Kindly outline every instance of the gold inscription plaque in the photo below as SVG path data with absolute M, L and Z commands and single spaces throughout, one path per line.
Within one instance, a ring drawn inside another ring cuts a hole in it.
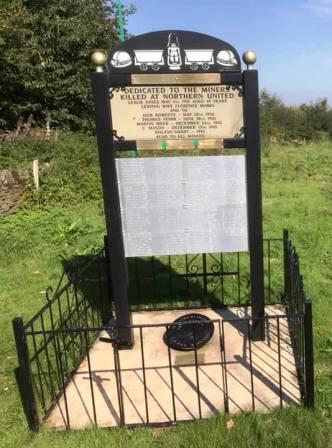
M 124 137 L 125 140 L 159 140 L 163 141 L 188 139 L 192 140 L 233 138 L 240 133 L 243 126 L 243 103 L 239 91 L 229 86 L 220 85 L 190 86 L 133 86 L 127 87 L 123 90 L 117 89 L 111 89 L 111 101 L 113 128 L 119 137 Z
M 165 149 L 170 150 L 189 150 L 198 149 L 202 150 L 213 149 L 224 149 L 224 144 L 223 139 L 202 139 L 198 141 L 196 140 L 182 140 L 167 140 L 166 142 L 163 140 L 137 140 L 136 145 L 137 150 L 144 150 L 144 151 Z
M 220 73 L 200 73 L 190 74 L 184 73 L 182 74 L 131 74 L 131 80 L 133 85 L 146 84 L 144 85 L 177 84 L 216 84 L 221 83 L 222 78 Z

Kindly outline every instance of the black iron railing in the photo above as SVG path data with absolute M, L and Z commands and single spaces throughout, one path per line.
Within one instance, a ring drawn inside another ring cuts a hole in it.
M 312 313 L 312 302 L 307 296 L 304 289 L 303 280 L 300 270 L 300 266 L 299 257 L 295 248 L 289 238 L 287 229 L 284 232 L 284 291 L 284 300 L 287 306 L 287 310 L 289 314 L 303 316 L 303 320 L 296 319 L 289 322 L 289 328 L 296 364 L 297 372 L 300 384 L 303 400 L 308 407 L 314 407 L 314 383 L 313 360 L 313 336 Z
M 296 395 L 297 387 L 285 373 L 292 365 L 292 357 L 289 353 L 290 344 L 284 346 L 288 336 L 287 324 L 298 320 L 303 322 L 303 316 L 281 314 L 264 316 L 267 338 L 266 342 L 251 342 L 252 318 L 247 317 L 211 319 L 218 347 L 211 346 L 215 351 L 209 357 L 209 348 L 205 348 L 204 353 L 207 360 L 201 359 L 196 349 L 180 363 L 169 347 L 160 350 L 165 352 L 163 359 L 151 362 L 146 354 L 148 344 L 146 335 L 167 333 L 169 328 L 178 325 L 173 323 L 163 323 L 134 325 L 130 326 L 134 332 L 136 349 L 129 359 L 124 351 L 119 350 L 117 335 L 120 328 L 116 326 L 107 327 L 73 328 L 44 331 L 25 331 L 26 339 L 41 337 L 54 338 L 58 343 L 63 338 L 79 333 L 83 340 L 86 353 L 86 362 L 71 377 L 77 391 L 66 389 L 64 378 L 60 384 L 62 394 L 57 396 L 57 411 L 58 424 L 65 429 L 75 429 L 78 424 L 76 415 L 77 409 L 76 401 L 80 400 L 84 402 L 81 418 L 96 426 L 105 426 L 105 410 L 100 409 L 96 396 L 103 387 L 100 383 L 100 375 L 105 383 L 109 382 L 108 389 L 113 386 L 114 390 L 112 402 L 108 409 L 110 426 L 171 425 L 175 423 L 204 418 L 220 411 L 233 412 L 240 409 L 251 410 L 270 410 L 289 404 L 300 404 L 300 397 Z M 105 334 L 109 337 L 100 337 L 101 341 L 112 344 L 113 365 L 107 368 L 111 360 L 105 361 L 102 370 L 93 350 L 89 353 L 90 343 L 97 334 Z M 235 342 L 229 335 L 229 328 L 235 329 L 241 342 L 241 350 L 231 356 L 227 355 L 229 345 Z M 197 339 L 195 321 L 189 321 L 178 326 L 189 326 L 193 333 L 193 340 Z M 208 397 L 208 386 L 218 390 L 219 396 Z M 84 387 L 80 385 L 79 377 L 83 377 L 90 383 Z M 167 395 L 159 396 L 159 389 L 166 385 Z M 164 417 L 154 410 L 157 401 Z M 261 357 L 268 357 L 270 371 L 263 365 L 266 360 Z M 235 374 L 238 384 L 236 389 L 229 383 L 234 382 Z M 135 407 L 135 418 L 129 413 Z M 137 401 L 138 388 L 141 392 Z M 106 394 L 105 387 L 102 394 Z
M 176 256 L 144 257 L 128 259 L 129 288 L 129 298 L 132 311 L 154 309 L 192 308 L 241 304 L 250 304 L 250 278 L 249 257 L 248 253 L 199 254 Z M 271 303 L 280 302 L 283 294 L 283 238 L 270 238 L 264 240 L 264 267 L 265 289 L 265 303 Z
M 86 334 L 79 331 L 69 332 L 60 332 L 68 329 L 101 326 L 111 316 L 111 305 L 107 288 L 105 259 L 104 250 L 83 260 L 76 260 L 76 264 L 70 264 L 62 276 L 54 292 L 50 286 L 46 292 L 46 303 L 25 325 L 21 318 L 14 319 L 13 323 L 15 338 L 19 361 L 20 390 L 30 428 L 38 427 L 39 423 L 36 419 L 36 415 L 44 416 L 56 400 L 58 396 L 64 389 L 70 377 L 89 350 L 96 337 L 96 333 L 92 334 L 86 339 Z M 35 399 L 32 401 L 32 389 Z
M 86 374 L 90 384 L 90 396 L 89 401 L 92 405 L 92 423 L 99 424 L 98 407 L 95 403 L 96 383 L 96 374 L 90 354 L 90 349 L 102 332 L 106 332 L 113 345 L 114 364 L 113 369 L 117 388 L 118 424 L 130 424 L 126 419 L 126 405 L 123 396 L 123 376 L 122 356 L 116 337 L 118 326 L 108 324 L 112 314 L 111 287 L 107 274 L 108 254 L 102 251 L 90 259 L 81 269 L 72 269 L 63 276 L 55 291 L 48 290 L 47 303 L 25 326 L 21 318 L 14 319 L 13 323 L 19 362 L 21 394 L 30 429 L 37 430 L 40 424 L 61 401 L 65 427 L 70 427 L 71 404 L 66 395 L 66 387 L 72 379 L 84 359 L 87 366 Z M 147 260 L 129 260 L 129 285 L 141 283 L 132 303 L 132 309 L 172 309 L 229 305 L 247 305 L 250 292 L 248 258 L 240 254 L 203 255 L 168 258 L 168 265 L 155 258 Z M 268 342 L 270 337 L 275 347 L 276 359 L 275 369 L 279 374 L 279 382 L 269 386 L 279 398 L 280 406 L 288 399 L 282 378 L 281 351 L 286 338 L 282 335 L 288 332 L 300 386 L 302 403 L 310 407 L 314 405 L 311 303 L 305 295 L 296 252 L 285 231 L 283 239 L 265 239 L 266 303 L 282 303 L 287 311 L 277 315 L 267 315 L 263 318 Z M 219 334 L 220 358 L 217 362 L 221 370 L 219 389 L 223 397 L 224 411 L 229 410 L 228 382 L 232 375 L 226 356 L 228 340 L 225 330 L 226 325 L 234 326 L 243 336 L 247 353 L 237 360 L 249 371 L 250 380 L 246 387 L 251 394 L 252 404 L 251 409 L 256 409 L 255 386 L 255 377 L 262 378 L 256 364 L 259 355 L 252 356 L 251 327 L 250 313 L 240 317 L 228 316 L 213 320 L 215 331 Z M 152 325 L 132 325 L 138 334 L 142 363 L 138 368 L 142 375 L 145 403 L 149 394 L 146 378 L 149 371 L 145 357 L 144 334 Z M 192 365 L 195 370 L 196 384 L 193 388 L 198 404 L 202 399 L 199 382 L 204 369 L 196 355 Z M 169 355 L 164 367 L 168 371 L 173 405 L 175 400 L 172 376 L 177 369 Z M 137 301 L 150 286 L 153 295 L 140 305 Z M 173 408 L 173 417 L 165 419 L 164 424 L 178 422 L 183 420 Z M 150 406 L 146 405 L 146 417 L 140 424 L 158 424 L 148 417 Z M 182 300 L 192 287 L 202 295 L 190 296 L 190 300 Z M 171 290 L 165 287 L 164 294 L 159 294 L 163 283 L 170 288 L 170 282 L 174 282 Z M 155 325 L 166 330 L 172 323 L 160 323 Z M 218 283 L 219 293 L 214 292 L 212 282 Z M 201 410 L 193 417 L 200 418 L 202 414 Z M 157 305 L 152 302 L 155 297 Z

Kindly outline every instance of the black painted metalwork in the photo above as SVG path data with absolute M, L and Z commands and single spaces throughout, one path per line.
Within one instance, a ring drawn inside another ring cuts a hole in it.
M 147 388 L 146 374 L 145 363 L 144 351 L 143 332 L 143 327 L 139 327 L 140 336 L 141 356 L 142 368 L 143 374 L 144 394 L 145 405 L 146 419 L 146 423 L 149 424 L 149 409 L 148 405 Z
M 260 152 L 258 105 L 258 78 L 257 71 L 247 70 L 241 73 L 241 63 L 239 55 L 235 48 L 228 43 L 214 37 L 194 32 L 177 30 L 166 30 L 139 35 L 119 44 L 110 53 L 106 72 L 97 71 L 92 77 L 92 87 L 96 112 L 97 135 L 102 178 L 106 220 L 109 245 L 112 255 L 110 270 L 117 323 L 124 328 L 123 346 L 131 346 L 132 336 L 127 330 L 131 321 L 129 304 L 126 265 L 123 242 L 115 160 L 115 151 L 137 151 L 137 143 L 133 141 L 125 141 L 112 127 L 112 118 L 110 102 L 114 90 L 122 90 L 136 82 L 143 86 L 146 78 L 137 75 L 149 73 L 147 85 L 176 84 L 181 81 L 174 74 L 182 74 L 184 85 L 197 82 L 201 85 L 213 83 L 225 85 L 226 90 L 236 91 L 243 98 L 244 110 L 244 127 L 232 138 L 224 139 L 224 148 L 246 148 L 247 161 L 248 220 L 252 311 L 255 317 L 262 317 L 264 313 L 263 235 L 262 230 Z M 254 325 L 253 337 L 256 341 L 264 339 L 264 332 L 259 319 Z M 203 275 L 205 304 L 208 294 L 207 275 Z M 157 72 L 164 74 L 164 78 L 156 77 Z M 153 295 L 156 291 L 153 275 Z M 224 275 L 220 279 L 224 290 Z M 212 293 L 217 285 L 212 281 Z M 189 283 L 187 274 L 187 290 Z M 171 279 L 169 285 L 173 287 Z
M 171 351 L 169 342 L 168 338 L 169 332 L 168 333 L 169 328 L 169 324 L 165 326 L 166 330 L 165 332 L 166 336 L 166 342 L 168 353 L 168 362 L 170 375 L 170 379 L 172 396 L 173 419 L 173 421 L 177 421 L 176 414 L 175 397 L 173 376 Z
M 14 319 L 13 324 L 20 368 L 22 399 L 30 429 L 36 431 L 41 423 L 49 414 L 60 398 L 63 397 L 65 426 L 70 429 L 71 406 L 67 396 L 66 387 L 84 358 L 86 357 L 92 407 L 92 423 L 98 427 L 99 418 L 95 398 L 94 366 L 89 355 L 89 350 L 102 331 L 108 333 L 110 338 L 99 338 L 112 343 L 119 414 L 119 425 L 126 425 L 126 404 L 124 397 L 123 371 L 120 352 L 122 328 L 106 321 L 111 317 L 111 305 L 107 287 L 105 254 L 103 250 L 80 269 L 71 269 L 66 283 L 66 275 L 62 275 L 62 281 L 51 296 L 48 288 L 48 301 L 37 314 L 24 326 L 22 319 Z M 257 318 L 245 315 L 238 318 L 210 319 L 218 338 L 220 349 L 220 360 L 215 362 L 222 368 L 218 386 L 222 392 L 225 412 L 229 412 L 229 395 L 228 384 L 230 379 L 229 362 L 225 355 L 231 341 L 226 338 L 225 326 L 232 325 L 244 332 L 246 353 L 242 360 L 250 375 L 248 389 L 251 394 L 253 411 L 257 406 L 255 395 L 255 380 L 260 377 L 257 368 L 257 353 L 253 354 L 253 343 L 251 339 L 252 320 L 261 320 L 268 338 L 267 345 L 275 340 L 278 380 L 274 392 L 279 396 L 279 406 L 282 407 L 287 394 L 282 374 L 283 358 L 281 344 L 288 326 L 300 386 L 302 401 L 308 407 L 314 407 L 313 349 L 312 337 L 312 306 L 305 294 L 300 273 L 298 256 L 285 231 L 283 239 L 270 239 L 266 241 L 266 252 L 271 258 L 266 264 L 266 298 L 279 299 L 283 291 L 282 300 L 287 313 Z M 180 279 L 183 284 L 200 279 L 200 288 L 209 290 L 209 281 L 222 273 L 228 264 L 227 257 L 215 254 L 210 260 L 207 255 L 204 263 L 202 256 L 179 260 L 166 259 L 167 263 L 163 271 L 155 258 L 153 270 L 151 264 L 139 266 L 139 259 L 132 266 L 150 273 L 150 278 L 158 284 L 160 272 L 165 276 L 164 281 L 165 291 L 175 293 L 177 284 L 169 291 L 169 281 L 175 283 Z M 148 366 L 144 347 L 146 343 L 145 330 L 153 328 L 163 329 L 167 336 L 171 327 L 188 325 L 193 339 L 198 342 L 199 335 L 194 320 L 186 323 L 164 323 L 130 326 L 130 331 L 138 331 L 139 336 L 136 340 L 141 354 L 141 365 L 138 370 L 142 373 L 142 385 L 144 389 L 145 411 L 145 424 L 156 425 L 151 417 L 148 378 Z M 172 406 L 172 418 L 157 425 L 162 425 L 178 423 L 177 403 L 182 393 L 175 388 L 173 353 L 168 340 L 166 369 L 169 373 L 169 387 Z M 233 305 L 237 303 L 238 296 L 237 287 L 243 285 L 241 275 L 245 275 L 247 282 L 249 270 L 245 270 L 241 259 L 235 253 L 232 274 L 224 276 L 225 280 L 235 278 Z M 202 416 L 200 383 L 204 374 L 196 346 L 192 367 L 195 372 L 195 383 L 193 393 L 197 394 L 198 417 Z M 283 270 L 273 271 L 277 254 L 281 255 L 282 243 L 284 251 L 283 258 Z M 167 296 L 164 303 L 174 308 L 183 308 L 184 304 L 173 302 Z M 168 276 L 171 265 L 174 276 Z M 220 301 L 216 307 L 223 306 Z M 274 274 L 278 279 L 275 284 Z M 280 295 L 276 294 L 278 288 Z
M 123 426 L 125 421 L 124 410 L 123 394 L 121 376 L 121 372 L 119 356 L 118 344 L 114 341 L 113 345 L 115 373 L 117 390 L 118 400 L 120 419 L 119 424 L 120 422 L 120 426 Z
M 251 342 L 252 337 L 251 333 L 254 329 L 250 327 L 250 320 L 246 318 L 247 328 L 248 340 L 249 360 L 250 381 L 251 392 L 252 406 L 252 410 L 255 411 L 255 400 L 254 381 L 253 371 L 252 354 L 252 340 Z M 264 323 L 266 322 L 262 321 L 264 325 Z M 230 322 L 228 321 L 226 320 L 226 322 Z
M 91 332 L 91 340 L 86 340 L 84 333 L 78 331 L 57 333 L 60 329 L 91 327 L 100 326 L 112 316 L 106 279 L 106 265 L 103 251 L 84 260 L 84 265 L 70 264 L 63 275 L 54 293 L 51 287 L 46 290 L 46 303 L 22 328 L 23 322 L 19 319 L 13 321 L 14 330 L 20 367 L 20 384 L 21 396 L 27 416 L 30 429 L 36 430 L 39 425 L 38 415 L 45 415 L 55 403 L 60 393 L 64 391 L 68 381 L 79 364 L 87 354 L 97 334 Z M 31 337 L 26 338 L 26 332 L 31 332 Z M 70 428 L 70 422 L 67 418 L 67 427 Z
M 139 35 L 120 43 L 112 49 L 108 63 L 108 70 L 111 79 L 115 76 L 148 73 L 198 73 L 219 73 L 238 73 L 241 69 L 241 61 L 238 53 L 235 48 L 228 43 L 217 38 L 196 32 L 177 30 L 164 30 Z M 201 58 L 196 57 L 198 51 Z
M 253 412 L 256 408 L 256 399 L 254 384 L 254 380 L 262 378 L 252 354 L 252 343 L 250 333 L 252 329 L 252 317 L 240 317 L 238 318 L 211 319 L 211 323 L 219 330 L 221 360 L 208 363 L 210 366 L 215 365 L 221 368 L 220 384 L 214 377 L 214 382 L 222 392 L 225 412 L 229 412 L 228 377 L 233 374 L 229 371 L 229 367 L 234 361 L 226 359 L 226 335 L 225 326 L 230 325 L 236 328 L 242 328 L 248 349 L 248 353 L 239 361 L 247 368 L 250 375 L 250 384 L 247 388 L 251 395 L 251 408 Z M 168 369 L 170 373 L 170 397 L 172 401 L 173 418 L 160 422 L 155 422 L 150 416 L 150 402 L 148 398 L 150 394 L 146 373 L 150 370 L 145 364 L 144 346 L 145 340 L 141 337 L 135 342 L 140 344 L 139 350 L 141 354 L 141 364 L 139 368 L 135 362 L 134 371 L 142 373 L 142 384 L 144 392 L 145 421 L 143 425 L 169 425 L 182 422 L 177 419 L 176 408 L 176 403 L 181 397 L 181 390 L 175 390 L 172 372 L 173 368 L 170 348 L 168 348 L 168 365 L 162 367 Z M 60 328 L 56 330 L 36 331 L 25 331 L 25 338 L 37 337 L 43 333 L 48 337 L 54 337 L 57 342 L 58 350 L 61 351 L 60 338 L 64 335 L 80 332 L 86 342 L 96 334 L 107 331 L 122 334 L 118 326 L 104 327 Z M 126 390 L 122 378 L 123 372 L 128 372 L 128 364 L 124 369 L 121 367 L 119 345 L 122 341 L 114 337 L 113 341 L 114 369 L 118 401 L 119 421 L 119 426 L 127 426 L 126 417 L 126 403 L 123 398 L 123 394 Z M 197 346 L 194 351 L 194 359 L 184 366 L 194 368 L 195 382 L 192 391 L 193 396 L 197 399 L 198 418 L 202 419 L 202 402 L 203 397 L 200 390 L 201 375 L 205 373 L 200 367 Z M 262 321 L 272 334 L 275 328 L 280 329 L 280 321 L 292 323 L 298 319 L 303 327 L 304 315 L 284 314 L 265 316 Z M 62 386 L 57 398 L 62 392 L 64 400 L 64 419 L 67 429 L 71 428 L 70 419 L 71 410 L 69 407 L 66 392 L 66 373 L 64 367 L 60 364 Z M 282 407 L 285 391 L 280 375 L 282 364 L 282 358 L 280 354 L 280 345 L 277 341 L 277 370 L 279 374 L 278 388 L 271 383 L 271 388 L 279 398 L 279 406 Z M 92 380 L 94 373 L 91 362 L 87 357 L 88 377 L 90 384 L 90 395 L 93 412 L 93 425 L 98 426 L 98 414 L 95 403 L 94 384 Z M 132 331 L 138 331 L 141 336 L 145 329 L 163 329 L 166 333 L 171 324 L 165 323 L 132 325 Z M 180 325 L 188 325 L 193 334 L 192 339 L 196 340 L 196 328 L 195 321 L 177 324 Z M 303 396 L 303 400 L 307 405 L 307 397 Z M 128 426 L 141 426 L 137 424 Z M 192 419 L 195 419 L 194 413 Z
M 278 355 L 278 362 L 279 382 L 279 387 L 280 393 L 279 391 L 280 404 L 280 408 L 284 407 L 283 406 L 283 396 L 282 381 L 282 377 L 281 366 L 282 368 L 281 359 L 281 350 L 280 331 L 280 319 L 278 319 L 277 322 L 277 335 Z
M 132 311 L 153 309 L 189 308 L 235 304 L 250 304 L 250 270 L 249 257 L 247 253 L 225 253 L 223 254 L 199 254 L 179 256 L 145 257 L 127 259 L 129 280 L 129 303 Z M 280 302 L 282 296 L 283 280 L 283 238 L 278 238 L 264 239 L 264 263 L 265 303 L 271 303 Z
M 103 190 L 105 217 L 108 237 L 109 251 L 113 255 L 110 259 L 110 275 L 117 322 L 123 329 L 122 340 L 124 348 L 132 346 L 132 335 L 130 330 L 131 316 L 128 301 L 128 290 L 126 262 L 123 243 L 120 204 L 117 181 L 117 177 L 113 147 L 113 137 L 112 120 L 110 108 L 108 83 L 106 73 L 95 72 L 92 76 L 92 86 L 95 108 L 97 137 Z
M 289 327 L 296 364 L 298 377 L 300 382 L 302 397 L 306 406 L 310 408 L 314 408 L 314 378 L 313 355 L 313 335 L 312 312 L 312 302 L 307 296 L 304 290 L 303 281 L 300 271 L 300 267 L 299 258 L 295 248 L 289 238 L 288 231 L 284 229 L 284 258 L 285 262 L 284 279 L 285 288 L 284 293 L 284 299 L 289 313 L 304 315 L 303 320 L 293 320 L 289 322 Z
M 259 106 L 258 73 L 256 70 L 245 70 L 243 74 L 244 100 L 244 113 L 247 155 L 246 159 L 247 181 L 248 219 L 249 252 L 250 256 L 251 298 L 253 317 L 264 317 L 264 276 L 263 253 L 263 230 L 262 207 L 261 174 L 260 145 Z M 264 340 L 264 329 L 261 319 L 253 322 L 254 327 L 252 332 L 253 340 Z
M 193 313 L 189 313 L 178 318 L 167 328 L 163 338 L 166 345 L 175 350 L 184 351 L 193 351 L 201 348 L 212 338 L 214 331 L 214 326 L 209 318 L 201 314 Z M 193 325 L 191 326 L 185 325 L 189 321 Z
M 25 333 L 23 321 L 20 317 L 13 320 L 13 328 L 19 365 L 18 375 L 19 377 L 19 385 L 21 393 L 22 402 L 30 431 L 37 431 L 40 423 L 39 420 L 34 387 L 33 386 L 33 380 L 31 366 L 30 356 Z

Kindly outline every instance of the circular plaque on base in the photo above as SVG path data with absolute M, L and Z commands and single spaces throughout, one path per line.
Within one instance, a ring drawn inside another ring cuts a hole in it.
M 175 320 L 173 324 L 170 324 L 164 334 L 163 339 L 166 345 L 175 350 L 184 351 L 191 351 L 202 347 L 212 338 L 214 331 L 214 324 L 208 317 L 201 314 L 193 313 L 182 316 Z

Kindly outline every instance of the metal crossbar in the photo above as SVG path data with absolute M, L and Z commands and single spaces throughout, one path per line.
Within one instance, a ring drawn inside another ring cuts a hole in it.
M 29 425 L 32 430 L 37 430 L 59 402 L 63 403 L 65 427 L 71 428 L 71 408 L 67 387 L 77 373 L 82 361 L 86 360 L 92 409 L 91 420 L 94 425 L 98 425 L 100 420 L 96 403 L 96 378 L 90 351 L 101 333 L 105 332 L 109 334 L 108 342 L 112 343 L 119 425 L 131 425 L 127 417 L 128 399 L 123 381 L 127 367 L 123 363 L 117 333 L 125 327 L 104 323 L 112 317 L 112 298 L 111 283 L 108 272 L 109 254 L 102 250 L 82 270 L 71 272 L 66 283 L 64 274 L 54 293 L 49 288 L 46 303 L 24 326 L 22 319 L 14 319 L 13 323 L 20 369 L 21 394 Z M 284 231 L 284 238 L 265 239 L 266 255 L 266 303 L 282 302 L 286 313 L 269 315 L 253 320 L 250 316 L 212 319 L 219 346 L 219 361 L 215 361 L 221 370 L 219 379 L 215 386 L 221 391 L 224 412 L 229 412 L 234 405 L 229 388 L 234 380 L 230 360 L 226 357 L 230 341 L 224 329 L 228 326 L 241 329 L 245 342 L 246 357 L 238 360 L 249 373 L 249 382 L 245 387 L 251 398 L 251 409 L 255 410 L 261 405 L 256 392 L 256 382 L 262 380 L 262 374 L 257 367 L 257 344 L 251 341 L 252 325 L 263 320 L 267 336 L 276 340 L 276 369 L 278 377 L 275 384 L 268 385 L 278 397 L 280 407 L 290 400 L 282 371 L 284 359 L 282 343 L 285 331 L 289 336 L 300 388 L 302 402 L 309 407 L 314 406 L 314 396 L 312 342 L 312 317 L 311 302 L 305 294 L 296 250 L 288 238 L 288 233 Z M 166 256 L 167 264 L 162 268 L 160 259 L 140 260 L 128 260 L 130 285 L 142 294 L 149 280 L 155 304 L 149 300 L 136 305 L 132 300 L 132 308 L 141 310 L 209 308 L 213 305 L 219 307 L 229 303 L 228 295 L 233 294 L 233 304 L 247 304 L 248 277 L 245 265 L 240 254 L 227 255 L 223 254 L 199 254 L 181 259 Z M 174 351 L 167 345 L 165 365 L 171 398 L 170 418 L 155 423 L 151 406 L 154 402 L 149 389 L 149 373 L 151 368 L 147 362 L 147 344 L 145 335 L 148 330 L 164 329 L 167 341 L 169 327 L 177 325 L 173 322 L 126 325 L 138 333 L 139 349 L 141 364 L 137 371 L 144 390 L 144 425 L 160 425 L 173 424 L 185 420 L 179 409 L 180 396 L 177 387 L 180 373 L 173 361 Z M 191 365 L 194 371 L 190 384 L 196 395 L 197 408 L 193 418 L 205 418 L 206 400 L 202 387 L 206 374 L 197 349 L 195 348 Z M 164 284 L 168 292 L 173 294 L 173 300 L 168 296 L 162 306 L 158 306 L 160 283 Z M 197 288 L 203 293 L 196 302 L 191 294 Z M 195 340 L 195 321 L 190 321 Z M 217 286 L 210 283 L 218 279 L 217 293 L 212 290 Z M 189 300 L 179 300 L 186 294 Z M 232 287 L 227 284 L 228 278 Z
M 191 255 L 131 258 L 128 259 L 129 291 L 130 306 L 132 311 L 147 310 L 180 309 L 240 304 L 246 305 L 250 303 L 250 280 L 249 257 L 248 253 L 231 253 L 209 254 L 204 253 Z M 282 257 L 283 245 L 283 238 L 270 238 L 264 240 L 265 303 L 277 303 L 281 301 L 283 285 L 283 261 Z
M 121 364 L 121 356 L 116 337 L 119 327 L 114 326 L 70 328 L 61 328 L 52 330 L 40 331 L 34 330 L 26 331 L 25 335 L 27 339 L 39 336 L 51 336 L 55 339 L 58 350 L 60 381 L 57 397 L 58 407 L 61 397 L 64 416 L 64 424 L 67 429 L 71 429 L 71 413 L 66 386 L 78 372 L 72 372 L 71 376 L 67 377 L 68 373 L 65 366 L 67 354 L 61 352 L 61 339 L 63 335 L 80 333 L 85 345 L 87 376 L 90 386 L 90 397 L 87 402 L 92 404 L 93 425 L 98 425 L 98 409 L 95 396 L 96 385 L 94 381 L 95 372 L 92 357 L 89 353 L 89 339 L 95 335 L 111 332 L 114 336 L 108 340 L 112 343 L 114 355 L 114 368 L 120 424 L 127 425 L 126 414 L 128 410 L 128 404 L 124 398 L 125 390 L 122 376 L 128 371 L 132 370 L 130 366 Z M 244 358 L 250 375 L 249 388 L 251 399 L 251 409 L 256 410 L 257 393 L 254 386 L 256 379 L 259 375 L 257 363 L 253 358 L 254 349 L 250 338 L 253 318 L 249 317 L 240 317 L 238 318 L 210 319 L 217 332 L 217 339 L 219 343 L 219 352 L 220 360 L 210 363 L 201 364 L 198 354 L 198 350 L 194 349 L 194 355 L 192 361 L 181 366 L 194 369 L 192 392 L 196 397 L 197 407 L 196 414 L 199 419 L 203 418 L 202 405 L 204 398 L 200 388 L 200 383 L 204 372 L 203 367 L 219 366 L 221 373 L 218 387 L 222 392 L 225 413 L 230 411 L 230 395 L 228 385 L 231 372 L 232 362 L 226 358 L 226 347 L 231 342 L 227 338 L 226 327 L 240 325 L 243 329 L 249 354 Z M 193 321 L 178 323 L 155 323 L 130 325 L 132 329 L 138 331 L 139 336 L 135 341 L 139 345 L 138 352 L 140 356 L 140 365 L 136 365 L 134 371 L 142 373 L 142 382 L 144 393 L 144 412 L 145 416 L 144 423 L 148 425 L 156 423 L 151 416 L 151 391 L 147 378 L 147 372 L 157 368 L 146 365 L 145 345 L 150 343 L 144 340 L 144 333 L 150 329 L 163 329 L 166 333 L 170 325 L 180 327 L 187 326 L 192 327 L 194 342 L 196 338 L 196 324 L 200 322 Z M 261 318 L 267 327 L 272 322 L 277 330 L 277 353 L 276 357 L 278 376 L 278 383 L 274 387 L 279 398 L 279 406 L 283 407 L 284 397 L 284 387 L 282 381 L 282 370 L 280 326 L 280 321 L 289 323 L 295 320 L 303 321 L 304 315 L 274 314 Z M 171 351 L 168 346 L 166 364 L 162 367 L 169 371 L 169 384 L 172 406 L 172 417 L 168 422 L 162 420 L 161 424 L 173 424 L 178 422 L 177 412 L 179 412 L 178 397 L 179 392 L 174 385 L 174 372 L 179 376 L 179 367 L 175 366 Z M 36 380 L 41 381 L 40 371 Z M 49 414 L 47 409 L 44 414 L 46 418 Z

